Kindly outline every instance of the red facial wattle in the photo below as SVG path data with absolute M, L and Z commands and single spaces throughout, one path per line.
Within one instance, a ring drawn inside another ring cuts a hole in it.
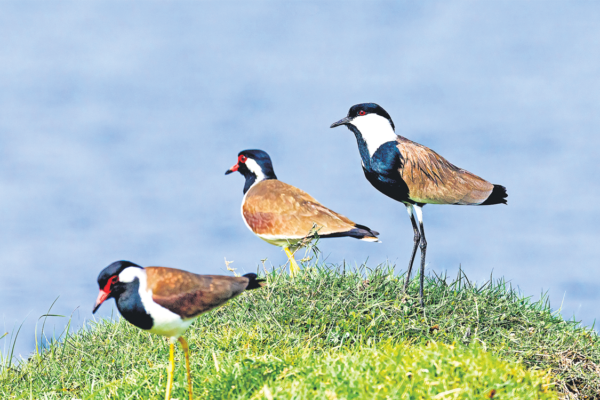
M 104 288 L 100 289 L 100 291 L 93 310 L 94 314 L 100 306 L 109 296 L 111 292 L 112 286 L 112 285 L 118 281 L 118 276 L 114 276 L 110 277 L 106 284 Z
M 237 171 L 238 171 L 239 168 L 241 163 L 245 163 L 247 159 L 248 158 L 244 155 L 239 155 L 238 159 L 238 163 L 231 167 L 226 173 L 227 174 Z

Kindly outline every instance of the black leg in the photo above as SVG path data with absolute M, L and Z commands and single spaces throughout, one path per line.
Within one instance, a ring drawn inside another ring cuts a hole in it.
M 411 205 L 407 205 L 407 210 L 409 214 L 413 228 L 414 234 L 414 244 L 409 264 L 405 283 L 404 288 L 404 292 L 407 292 L 411 274 L 414 261 L 421 237 L 414 215 L 413 210 L 412 212 L 413 206 Z
M 425 236 L 423 224 L 421 217 L 420 222 L 421 238 L 420 242 L 421 256 L 420 280 L 420 301 L 421 307 L 424 307 L 423 296 L 424 277 L 427 242 Z

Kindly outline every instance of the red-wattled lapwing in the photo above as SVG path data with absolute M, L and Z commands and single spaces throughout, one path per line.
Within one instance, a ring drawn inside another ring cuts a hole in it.
M 212 275 L 200 275 L 177 269 L 162 267 L 150 267 L 144 268 L 128 261 L 117 261 L 102 270 L 98 277 L 100 291 L 93 310 L 94 314 L 102 303 L 109 298 L 114 298 L 121 315 L 128 321 L 139 328 L 170 338 L 170 362 L 167 371 L 167 385 L 165 399 L 170 400 L 174 367 L 174 343 L 178 340 L 183 348 L 185 355 L 190 400 L 192 399 L 192 383 L 190 371 L 188 345 L 185 339 L 181 336 L 184 332 L 199 315 L 223 304 L 246 290 L 256 289 L 264 285 L 264 280 L 257 279 L 257 275 L 252 273 L 239 277 Z
M 245 177 L 244 196 L 242 204 L 242 216 L 248 228 L 260 238 L 274 245 L 282 247 L 290 260 L 290 274 L 294 275 L 300 270 L 293 256 L 293 252 L 301 242 L 316 231 L 319 238 L 342 237 L 353 237 L 361 240 L 377 242 L 378 233 L 365 226 L 357 224 L 344 216 L 325 207 L 304 191 L 278 180 L 274 172 L 271 160 L 268 154 L 261 150 L 244 150 L 238 154 L 238 162 L 226 172 L 226 175 L 238 170 Z
M 381 107 L 374 103 L 352 105 L 346 117 L 332 124 L 331 128 L 344 125 L 356 135 L 363 168 L 367 180 L 378 190 L 389 197 L 406 205 L 414 231 L 414 244 L 405 284 L 405 292 L 408 285 L 417 247 L 421 248 L 420 288 L 420 302 L 423 307 L 423 283 L 427 242 L 425 238 L 422 215 L 422 207 L 427 204 L 482 205 L 506 204 L 506 187 L 499 185 L 495 185 L 463 169 L 457 167 L 430 149 L 396 134 L 394 124 L 388 113 Z M 419 227 L 415 220 L 415 215 L 419 222 Z

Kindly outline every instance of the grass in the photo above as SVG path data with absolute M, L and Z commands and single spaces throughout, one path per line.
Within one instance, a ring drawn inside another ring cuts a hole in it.
M 201 398 L 290 398 L 299 399 L 404 398 L 408 399 L 447 398 L 491 398 L 518 399 L 562 397 L 600 399 L 600 340 L 594 332 L 551 312 L 547 300 L 535 302 L 521 296 L 501 279 L 478 286 L 471 284 L 462 273 L 453 281 L 435 276 L 426 278 L 424 311 L 418 306 L 417 281 L 413 282 L 406 297 L 402 295 L 402 279 L 385 266 L 370 270 L 364 267 L 353 271 L 322 266 L 306 269 L 293 281 L 285 274 L 269 273 L 269 287 L 246 293 L 219 309 L 200 317 L 185 334 L 190 343 L 195 395 Z M 163 398 L 168 348 L 164 339 L 144 332 L 124 322 L 90 322 L 88 329 L 64 337 L 19 365 L 4 369 L 0 375 L 0 397 L 4 399 L 59 399 L 113 399 Z M 179 351 L 173 398 L 187 399 L 184 365 Z
M 556 399 L 556 393 L 549 390 L 551 383 L 549 375 L 540 371 L 531 371 L 516 363 L 502 362 L 475 344 L 465 349 L 461 346 L 450 346 L 430 342 L 429 344 L 385 343 L 365 347 L 333 349 L 317 352 L 307 349 L 294 353 L 281 349 L 271 354 L 240 360 L 227 359 L 221 367 L 222 373 L 208 375 L 200 393 L 206 398 L 226 398 L 247 399 L 251 398 L 352 399 L 378 399 L 401 398 L 410 399 L 453 398 L 485 398 L 494 395 L 498 398 L 522 399 Z

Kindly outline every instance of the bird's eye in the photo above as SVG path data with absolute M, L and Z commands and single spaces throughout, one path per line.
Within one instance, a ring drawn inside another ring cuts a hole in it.
M 359 111 L 359 115 L 362 116 L 366 115 L 366 112 L 364 110 L 360 110 L 362 111 Z
M 248 158 L 244 155 L 240 155 L 239 160 L 240 162 L 245 163 L 247 159 Z

